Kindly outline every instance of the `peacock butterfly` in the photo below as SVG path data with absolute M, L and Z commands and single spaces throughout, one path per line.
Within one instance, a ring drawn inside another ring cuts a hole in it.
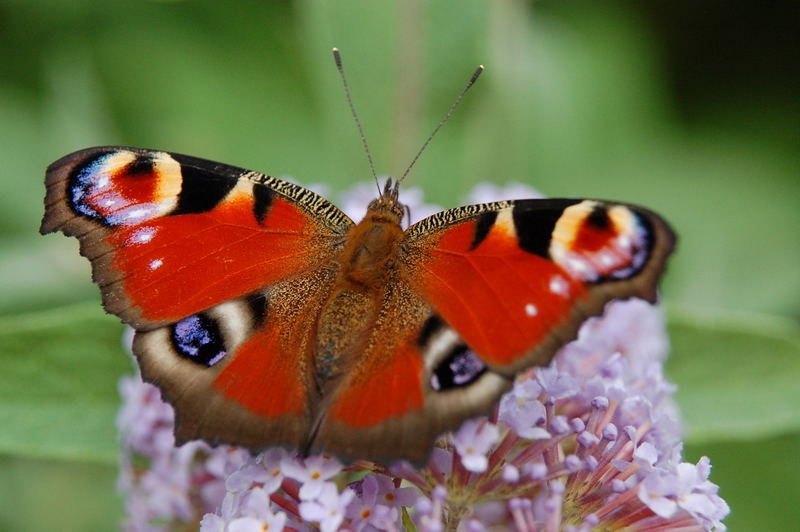
M 181 154 L 127 147 L 97 147 L 74 152 L 48 166 L 42 234 L 58 231 L 79 238 L 81 254 L 91 261 L 94 280 L 101 289 L 105 309 L 136 329 L 133 347 L 144 379 L 157 385 L 175 409 L 177 442 L 201 438 L 212 444 L 231 443 L 255 450 L 277 444 L 334 452 L 347 458 L 424 460 L 438 435 L 490 410 L 523 369 L 548 363 L 560 346 L 574 338 L 584 319 L 599 314 L 610 299 L 639 297 L 655 303 L 657 284 L 675 239 L 667 223 L 650 210 L 622 203 L 584 199 L 528 199 L 465 206 L 440 212 L 402 230 L 405 207 L 398 199 L 399 181 L 388 180 L 357 225 L 326 199 L 305 188 L 267 175 Z

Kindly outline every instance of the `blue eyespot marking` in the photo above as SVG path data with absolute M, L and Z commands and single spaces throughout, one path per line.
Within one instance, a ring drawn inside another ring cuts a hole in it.
M 475 353 L 465 345 L 458 345 L 450 354 L 434 371 L 430 379 L 431 386 L 434 390 L 439 391 L 466 386 L 474 382 L 487 371 L 487 367 Z
M 108 153 L 97 157 L 76 169 L 70 184 L 70 201 L 73 208 L 78 213 L 93 219 L 101 219 L 104 217 L 86 200 L 93 195 L 101 191 L 108 186 L 109 177 L 101 172 L 107 161 L 115 153 Z
M 216 321 L 203 314 L 197 314 L 184 319 L 172 325 L 171 337 L 175 348 L 178 354 L 187 359 L 206 366 L 212 366 L 218 362 L 227 354 L 222 336 Z

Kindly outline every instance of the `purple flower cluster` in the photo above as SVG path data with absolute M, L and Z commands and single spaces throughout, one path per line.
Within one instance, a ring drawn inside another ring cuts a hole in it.
M 125 405 L 118 418 L 123 438 L 120 485 L 127 497 L 128 531 L 164 531 L 198 529 L 204 532 L 282 531 L 397 531 L 417 528 L 422 531 L 510 529 L 519 531 L 660 530 L 725 530 L 721 521 L 730 511 L 709 479 L 710 463 L 704 456 L 697 464 L 682 462 L 678 418 L 670 396 L 675 388 L 664 380 L 662 365 L 667 346 L 661 310 L 639 300 L 609 303 L 603 316 L 586 321 L 575 341 L 562 348 L 549 368 L 536 368 L 521 376 L 490 418 L 467 420 L 456 433 L 442 436 L 422 469 L 400 461 L 388 467 L 369 462 L 358 462 L 346 467 L 328 455 L 301 456 L 277 447 L 253 457 L 241 449 L 226 446 L 213 448 L 199 441 L 174 448 L 172 408 L 161 401 L 157 389 L 130 376 L 120 383 Z M 483 191 L 479 200 L 493 201 L 502 191 Z M 518 194 L 531 197 L 529 190 Z

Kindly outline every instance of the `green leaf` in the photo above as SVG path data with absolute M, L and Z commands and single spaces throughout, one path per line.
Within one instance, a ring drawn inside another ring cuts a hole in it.
M 669 322 L 672 351 L 667 363 L 667 374 L 680 385 L 676 396 L 685 423 L 687 443 L 749 439 L 780 434 L 800 430 L 800 328 L 790 322 L 758 316 L 734 316 L 712 318 L 686 313 L 673 313 Z
M 44 532 L 61 531 L 101 532 L 118 529 L 123 516 L 122 496 L 115 488 L 118 467 L 114 464 L 0 456 L 0 531 Z
M 58 307 L 64 304 L 85 301 L 92 297 L 99 302 L 99 294 L 97 288 L 91 284 L 91 270 L 88 261 L 77 253 L 77 241 L 58 235 L 49 235 L 32 240 L 21 237 L 0 238 L 0 314 L 20 314 L 36 310 Z
M 105 315 L 97 304 L 83 304 L 0 319 L 0 427 L 0 452 L 30 457 L 44 457 L 111 462 L 115 461 L 118 449 L 115 416 L 120 403 L 117 386 L 120 375 L 131 371 L 131 362 L 123 351 L 121 340 L 123 328 L 115 318 Z
M 775 531 L 795 529 L 800 518 L 800 506 L 796 505 L 800 497 L 800 462 L 797 458 L 797 451 L 800 447 L 800 431 L 775 437 L 748 441 L 707 442 L 700 445 L 686 445 L 685 450 L 685 459 L 694 463 L 702 456 L 710 456 L 712 464 L 711 481 L 720 486 L 720 496 L 724 498 L 733 511 L 724 521 L 731 531 Z

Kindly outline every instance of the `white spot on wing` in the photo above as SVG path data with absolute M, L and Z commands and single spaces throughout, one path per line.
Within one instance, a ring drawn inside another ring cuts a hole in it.
M 597 258 L 602 266 L 606 267 L 610 267 L 614 265 L 617 261 L 615 260 L 614 256 L 607 252 L 605 253 L 601 253 Z
M 154 236 L 156 232 L 156 229 L 152 227 L 144 227 L 139 229 L 134 233 L 130 239 L 132 243 L 146 243 L 150 241 Z
M 525 313 L 530 317 L 536 316 L 538 314 L 538 310 L 536 306 L 531 303 L 529 303 L 525 305 Z
M 569 289 L 567 281 L 560 275 L 556 275 L 551 278 L 549 285 L 549 288 L 552 293 L 567 297 Z
M 571 272 L 575 272 L 577 274 L 582 277 L 584 273 L 587 274 L 591 272 L 590 266 L 581 258 L 575 255 L 566 258 L 565 260 L 567 269 Z
M 577 253 L 566 253 L 555 262 L 564 267 L 570 276 L 585 281 L 592 281 L 596 280 L 598 276 L 597 265 L 590 262 L 591 258 Z
M 159 259 L 154 259 L 156 260 L 151 261 L 149 265 L 149 269 L 154 270 L 162 266 L 163 264 L 163 260 Z
M 136 225 L 145 220 L 151 219 L 159 214 L 160 209 L 158 203 L 141 203 L 139 204 L 133 204 L 120 209 L 112 214 L 108 216 L 107 220 L 114 225 Z
M 130 219 L 137 219 L 142 218 L 148 214 L 147 210 L 145 209 L 132 209 L 134 210 L 130 210 L 127 214 L 127 218 Z

